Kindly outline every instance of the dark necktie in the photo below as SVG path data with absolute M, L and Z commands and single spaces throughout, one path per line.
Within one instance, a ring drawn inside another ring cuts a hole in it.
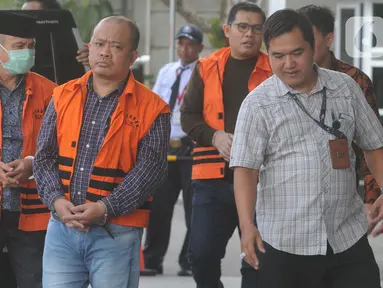
M 172 91 L 171 96 L 169 101 L 170 111 L 172 112 L 174 108 L 175 104 L 179 94 L 179 90 L 180 82 L 182 74 L 187 68 L 188 67 L 182 68 L 184 67 L 179 67 L 177 70 L 176 75 L 176 79 L 174 83 L 171 88 Z

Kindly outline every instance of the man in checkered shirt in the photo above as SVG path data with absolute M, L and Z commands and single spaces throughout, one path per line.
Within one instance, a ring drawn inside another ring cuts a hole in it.
M 314 64 L 314 37 L 310 22 L 302 15 L 288 9 L 275 12 L 265 23 L 264 38 L 272 69 L 275 74 L 250 93 L 242 104 L 236 125 L 231 154 L 230 168 L 234 168 L 234 188 L 242 235 L 242 257 L 258 271 L 257 288 L 297 288 L 320 287 L 327 288 L 380 287 L 379 269 L 367 239 L 368 225 L 363 202 L 357 192 L 355 184 L 355 156 L 351 144 L 353 140 L 364 152 L 367 162 L 379 186 L 383 186 L 383 129 L 357 83 L 346 74 L 320 68 Z M 256 204 L 258 230 L 253 224 L 254 208 Z M 258 191 L 254 194 L 259 179 Z

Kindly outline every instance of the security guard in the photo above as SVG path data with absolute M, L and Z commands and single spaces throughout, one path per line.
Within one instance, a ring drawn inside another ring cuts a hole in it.
M 183 160 L 173 162 L 169 162 L 169 169 L 168 176 L 164 183 L 158 188 L 154 195 L 151 213 L 144 250 L 145 266 L 145 270 L 141 271 L 141 275 L 163 274 L 163 270 L 162 263 L 168 247 L 170 235 L 173 211 L 181 190 L 183 191 L 183 201 L 187 231 L 179 257 L 179 264 L 181 269 L 178 273 L 179 276 L 191 276 L 190 268 L 187 258 L 187 251 L 190 228 L 192 192 L 191 183 L 191 161 Z M 204 47 L 202 43 L 203 39 L 203 35 L 201 31 L 197 26 L 190 24 L 185 24 L 176 35 L 177 45 L 177 50 L 179 61 L 166 64 L 159 72 L 153 91 L 160 95 L 170 106 L 172 113 L 170 148 L 169 154 L 179 156 L 190 156 L 193 144 L 192 140 L 182 131 L 180 120 L 180 107 L 183 100 L 185 89 L 200 53 Z

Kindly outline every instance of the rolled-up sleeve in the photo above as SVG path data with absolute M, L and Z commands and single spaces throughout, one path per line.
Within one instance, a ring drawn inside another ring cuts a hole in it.
M 355 115 L 355 125 L 354 142 L 363 150 L 375 150 L 383 147 L 383 128 L 378 118 L 364 96 L 362 91 L 355 81 L 350 78 L 349 81 L 350 88 L 353 94 L 353 98 L 352 103 Z
M 259 169 L 262 165 L 264 161 L 265 153 L 269 137 L 266 124 L 261 114 L 261 110 L 253 105 L 251 102 L 251 98 L 257 95 L 249 95 L 244 101 L 241 106 L 238 116 L 235 129 L 234 137 L 231 150 L 230 161 L 230 168 L 241 167 L 253 169 Z
M 170 132 L 170 114 L 161 114 L 155 120 L 147 135 L 143 138 L 139 144 L 137 158 L 135 167 L 126 175 L 122 183 L 117 186 L 109 196 L 102 199 L 107 208 L 107 212 L 109 216 L 127 215 L 143 205 L 153 193 L 156 187 L 160 185 L 167 175 L 168 164 L 167 160 Z
M 47 108 L 38 137 L 37 150 L 33 164 L 34 176 L 37 186 L 38 192 L 43 203 L 47 205 L 52 210 L 54 200 L 60 197 L 64 197 L 64 192 L 59 175 L 57 162 L 58 156 L 58 150 L 56 128 L 56 120 L 57 116 L 52 99 Z

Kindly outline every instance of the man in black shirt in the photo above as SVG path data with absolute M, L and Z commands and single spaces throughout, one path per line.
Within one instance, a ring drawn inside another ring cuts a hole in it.
M 184 131 L 197 143 L 194 153 L 193 169 L 192 174 L 194 193 L 191 232 L 189 243 L 189 258 L 193 275 L 198 287 L 211 288 L 224 287 L 220 280 L 221 272 L 220 265 L 225 253 L 226 245 L 238 224 L 238 217 L 233 192 L 233 173 L 228 168 L 232 139 L 238 112 L 242 102 L 248 93 L 270 76 L 271 72 L 267 56 L 260 51 L 262 40 L 262 27 L 265 20 L 265 14 L 256 4 L 248 2 L 242 2 L 233 6 L 229 14 L 227 23 L 224 27 L 225 36 L 228 38 L 230 47 L 224 48 L 197 62 L 186 91 L 181 109 L 181 124 Z M 242 270 L 243 274 L 253 268 Z M 248 286 L 243 283 L 242 287 L 251 287 L 252 283 Z

